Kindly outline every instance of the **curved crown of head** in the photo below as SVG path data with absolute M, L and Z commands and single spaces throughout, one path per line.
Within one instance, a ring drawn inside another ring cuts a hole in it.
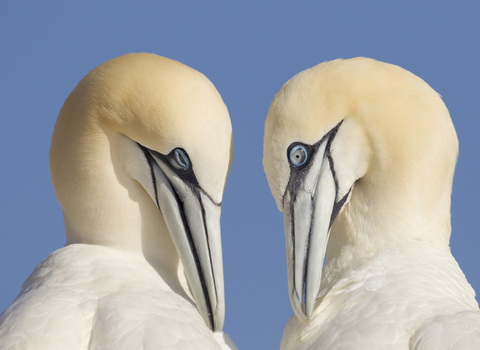
M 346 137 L 337 136 L 334 142 L 349 142 L 354 147 L 364 148 L 367 166 L 362 178 L 375 183 L 375 188 L 384 191 L 383 195 L 394 192 L 398 194 L 419 191 L 421 195 L 438 192 L 440 197 L 444 195 L 442 188 L 447 188 L 449 198 L 458 145 L 455 131 L 447 110 L 439 95 L 424 81 L 411 73 L 397 66 L 366 58 L 354 58 L 346 60 L 336 60 L 322 63 L 298 74 L 288 81 L 276 95 L 272 102 L 266 119 L 263 162 L 269 185 L 279 208 L 283 210 L 283 196 L 289 179 L 290 169 L 287 157 L 287 149 L 294 141 L 313 145 L 341 121 L 345 121 L 339 129 L 355 130 Z
M 187 282 L 198 309 L 206 324 L 213 331 L 222 329 L 224 320 L 223 271 L 220 236 L 220 205 L 233 154 L 232 130 L 228 111 L 215 87 L 204 75 L 178 62 L 152 54 L 140 53 L 117 57 L 94 69 L 79 83 L 63 105 L 56 123 L 50 151 L 51 175 L 56 194 L 63 208 L 67 244 L 84 243 L 107 246 L 143 256 L 174 290 L 182 294 Z
M 72 153 L 83 152 L 81 144 L 71 145 L 72 135 L 87 135 L 91 140 L 100 130 L 109 130 L 119 133 L 148 148 L 164 154 L 177 147 L 185 149 L 192 162 L 193 169 L 200 184 L 216 201 L 220 202 L 233 155 L 233 143 L 231 125 L 227 109 L 221 97 L 211 82 L 201 73 L 179 62 L 153 54 L 135 53 L 114 58 L 100 65 L 84 77 L 67 99 L 60 112 L 53 137 L 51 153 L 52 177 L 55 177 L 55 163 L 71 161 Z M 216 169 L 210 173 L 208 169 Z

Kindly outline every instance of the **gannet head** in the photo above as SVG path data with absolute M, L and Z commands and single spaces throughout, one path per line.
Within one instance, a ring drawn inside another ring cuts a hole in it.
M 323 63 L 300 73 L 285 84 L 273 99 L 266 119 L 263 163 L 271 191 L 279 208 L 284 214 L 290 299 L 296 315 L 305 324 L 309 323 L 320 287 L 354 260 L 389 246 L 417 240 L 448 246 L 450 231 L 450 194 L 458 147 L 457 137 L 447 109 L 438 94 L 419 78 L 400 67 L 365 58 L 354 58 Z M 325 257 L 324 280 L 321 269 Z
M 220 208 L 223 192 L 233 156 L 232 129 L 227 109 L 215 87 L 204 75 L 176 61 L 151 54 L 139 53 L 126 55 L 111 60 L 92 70 L 77 86 L 64 103 L 55 126 L 50 153 L 50 163 L 53 184 L 64 213 L 67 244 L 84 243 L 108 246 L 127 252 L 144 256 L 156 269 L 176 274 L 181 260 L 187 281 L 200 313 L 211 330 L 221 330 L 224 322 L 224 288 L 220 228 Z

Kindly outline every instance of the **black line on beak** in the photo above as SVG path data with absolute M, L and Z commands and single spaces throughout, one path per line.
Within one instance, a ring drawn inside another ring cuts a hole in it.
M 290 203 L 290 207 L 291 227 L 291 232 L 292 248 L 293 252 L 292 256 L 293 270 L 293 292 L 296 293 L 295 282 L 295 277 L 296 273 L 295 266 L 296 262 L 295 251 L 295 226 L 294 205 L 294 201 L 292 197 L 291 198 Z
M 210 265 L 212 272 L 213 280 L 214 284 L 215 298 L 218 304 L 218 297 L 216 284 L 216 280 L 213 267 L 212 257 L 208 233 L 207 226 L 206 214 L 202 199 L 199 193 L 198 194 L 198 198 L 202 212 L 202 216 L 206 238 L 208 250 Z M 208 300 L 209 305 L 210 304 L 210 300 Z M 213 326 L 213 322 L 212 320 L 212 324 Z
M 325 149 L 325 153 L 329 162 L 335 185 L 335 203 L 332 210 L 332 214 L 329 225 L 329 231 L 335 218 L 338 214 L 345 203 L 351 190 L 339 202 L 337 200 L 339 189 L 339 184 L 337 176 L 335 172 L 330 147 L 343 121 L 342 119 L 338 124 L 322 137 L 319 141 L 312 145 L 303 144 L 307 150 L 309 159 L 306 164 L 300 167 L 295 167 L 289 162 L 291 171 L 290 176 L 282 201 L 288 190 L 290 193 L 290 205 L 291 235 L 293 254 L 292 253 L 293 273 L 293 290 L 296 294 L 295 281 L 295 266 L 296 262 L 295 251 L 295 227 L 294 204 L 299 190 L 303 187 L 303 183 L 306 176 L 321 144 L 328 138 L 327 144 Z M 314 218 L 313 216 L 315 204 L 312 196 L 312 204 L 310 207 L 310 225 L 307 240 L 306 252 L 303 272 L 304 276 L 302 290 L 302 307 L 305 314 L 306 312 L 306 303 L 307 275 L 309 256 L 309 247 L 312 231 Z M 288 159 L 290 151 L 294 146 L 302 143 L 298 142 L 294 142 L 287 148 L 287 159 Z
M 328 141 L 325 152 L 328 160 L 334 181 L 335 185 L 335 200 L 330 220 L 329 227 L 329 231 L 335 219 L 343 207 L 346 202 L 351 191 L 353 187 L 353 185 L 349 190 L 343 198 L 339 200 L 338 197 L 339 191 L 340 189 L 339 182 L 335 168 L 333 158 L 331 152 L 331 145 L 341 124 L 344 121 L 342 120 L 335 128 L 331 130 L 331 136 Z
M 155 177 L 153 167 L 153 165 L 155 161 L 150 153 L 147 148 L 144 147 L 138 143 L 137 144 L 143 152 L 145 156 L 150 169 L 152 185 L 154 189 L 155 199 L 156 204 L 161 213 L 161 211 L 158 198 L 158 191 L 155 182 Z
M 306 291 L 308 282 L 307 279 L 307 274 L 310 254 L 310 243 L 313 225 L 314 217 L 313 213 L 314 213 L 315 202 L 314 201 L 312 196 L 311 200 L 310 211 L 310 224 L 306 245 L 306 253 L 305 257 L 303 274 L 302 299 L 302 308 L 305 315 L 306 315 Z
M 195 263 L 196 268 L 202 287 L 202 289 L 207 308 L 208 315 L 212 329 L 214 331 L 215 327 L 213 315 L 212 308 L 207 288 L 205 281 L 205 274 L 202 266 L 200 263 L 199 254 L 192 237 L 185 214 L 181 200 L 174 189 L 174 193 L 178 207 L 181 214 L 183 224 L 186 234 L 187 238 Z M 201 202 L 198 191 L 194 191 L 195 196 L 199 199 L 205 226 L 204 208 Z M 212 267 L 212 274 L 215 282 L 215 278 L 214 273 Z M 210 258 L 210 262 L 211 266 L 212 266 L 211 255 Z M 207 246 L 208 244 L 208 234 L 207 236 Z
M 209 320 L 213 331 L 215 327 L 212 308 L 205 280 L 205 275 L 201 264 L 200 263 L 199 254 L 195 245 L 185 214 L 182 202 L 175 189 L 172 190 L 175 197 L 175 200 L 179 210 L 189 246 L 193 256 L 196 268 L 201 284 L 203 293 L 206 303 Z M 217 292 L 215 279 L 211 257 L 210 248 L 207 231 L 205 210 L 200 195 L 199 190 L 205 191 L 200 189 L 197 181 L 197 186 L 191 183 L 189 183 L 191 189 L 198 200 L 202 211 L 202 215 L 206 236 L 207 244 L 209 251 L 210 265 L 212 268 L 212 272 L 215 288 L 215 293 Z M 156 185 L 156 180 L 153 167 L 155 161 L 153 157 L 150 153 L 150 150 L 143 146 L 137 143 L 142 150 L 146 158 L 150 168 L 151 176 L 157 206 L 161 213 L 158 197 L 158 191 Z M 215 296 L 218 301 L 218 297 L 216 294 Z M 214 202 L 212 202 L 216 205 L 220 205 Z

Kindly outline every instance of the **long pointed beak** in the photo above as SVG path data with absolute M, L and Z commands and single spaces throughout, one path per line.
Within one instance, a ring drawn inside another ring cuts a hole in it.
M 291 304 L 296 315 L 304 324 L 308 325 L 313 313 L 316 298 L 319 292 L 322 273 L 322 268 L 329 236 L 331 223 L 336 215 L 334 208 L 337 194 L 337 189 L 334 176 L 328 156 L 329 147 L 327 138 L 319 147 L 310 167 L 305 174 L 289 184 L 284 199 L 284 220 L 286 240 L 289 292 Z
M 182 262 L 187 280 L 199 311 L 208 327 L 213 331 L 219 331 L 223 329 L 225 313 L 223 269 L 220 229 L 220 218 L 221 208 L 219 204 L 215 204 L 199 187 L 183 181 L 166 165 L 158 157 L 152 156 L 151 169 L 153 174 L 155 191 L 155 200 L 162 213 Z

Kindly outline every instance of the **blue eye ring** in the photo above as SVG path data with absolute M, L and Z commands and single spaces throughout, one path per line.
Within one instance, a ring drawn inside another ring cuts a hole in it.
M 303 165 L 307 162 L 308 158 L 308 153 L 306 147 L 300 144 L 298 144 L 291 149 L 289 155 L 289 160 L 292 165 L 296 167 L 299 167 Z
M 180 148 L 176 148 L 173 153 L 174 156 L 172 161 L 170 162 L 173 167 L 178 170 L 187 171 L 190 167 L 190 161 L 188 156 L 184 150 Z

